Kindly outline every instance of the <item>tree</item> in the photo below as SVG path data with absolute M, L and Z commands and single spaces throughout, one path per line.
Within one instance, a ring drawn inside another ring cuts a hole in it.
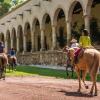
M 4 14 L 7 13 L 8 11 L 10 11 L 17 6 L 27 0 L 12 0 L 8 2 L 7 0 L 6 1 L 5 0 L 0 0 L 0 16 L 3 16 Z M 6 2 L 7 1 L 7 2 Z
M 13 0 L 10 2 L 11 8 L 8 10 L 12 11 L 11 10 L 25 1 L 27 0 Z
M 4 0 L 0 0 L 0 3 L 4 2 Z
M 5 3 L 4 0 L 0 0 L 0 16 L 2 16 L 9 11 L 10 5 L 9 3 Z

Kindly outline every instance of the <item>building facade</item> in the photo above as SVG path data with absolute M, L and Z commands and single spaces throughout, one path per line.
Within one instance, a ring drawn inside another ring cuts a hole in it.
M 47 63 L 44 61 L 48 59 L 51 59 L 47 64 L 51 62 L 55 62 L 53 63 L 54 65 L 56 61 L 59 64 L 64 61 L 59 62 L 59 60 L 63 58 L 62 54 L 58 52 L 58 50 L 63 48 L 66 44 L 68 44 L 71 38 L 72 34 L 74 34 L 78 36 L 82 34 L 81 33 L 82 28 L 86 28 L 89 32 L 91 32 L 91 28 L 90 21 L 94 18 L 98 26 L 94 26 L 97 27 L 99 31 L 100 29 L 100 12 L 99 14 L 100 6 L 100 2 L 97 1 L 99 0 L 29 0 L 27 1 L 16 8 L 9 12 L 1 18 L 0 19 L 0 40 L 4 41 L 7 52 L 10 48 L 14 48 L 17 51 L 20 63 L 24 63 L 27 62 L 27 64 L 34 63 Z M 94 33 L 91 35 L 94 36 Z M 56 59 L 57 61 L 53 60 Z M 61 56 L 61 58 L 58 57 Z M 27 59 L 28 61 L 25 60 Z

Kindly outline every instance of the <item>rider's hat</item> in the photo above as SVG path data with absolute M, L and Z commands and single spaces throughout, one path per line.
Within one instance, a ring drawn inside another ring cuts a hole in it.
M 77 43 L 77 40 L 76 39 L 72 39 L 71 42 L 72 43 Z

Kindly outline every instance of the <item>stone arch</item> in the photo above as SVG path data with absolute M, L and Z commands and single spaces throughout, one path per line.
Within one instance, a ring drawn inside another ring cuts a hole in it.
M 7 46 L 7 50 L 8 52 L 11 48 L 11 40 L 10 31 L 8 29 L 6 33 Z
M 60 11 L 62 10 L 64 14 L 65 18 L 66 18 L 65 10 L 62 8 L 57 8 L 54 14 L 53 23 L 53 25 L 57 25 L 57 18 Z
M 88 0 L 86 7 L 86 11 L 87 15 L 91 15 L 91 8 L 93 1 L 94 0 Z
M 99 12 L 100 8 L 100 1 L 98 0 L 94 0 L 90 1 L 92 2 L 91 6 L 90 10 L 91 8 L 90 13 L 91 13 L 90 16 L 91 14 L 90 19 L 90 31 L 91 35 L 90 33 L 91 39 L 93 44 L 98 45 L 100 45 L 100 10 Z M 88 9 L 89 9 L 89 8 L 88 7 Z
M 0 41 L 4 41 L 3 42 L 5 41 L 4 37 L 4 33 L 0 33 Z
M 56 29 L 56 36 L 57 44 L 57 48 L 62 48 L 66 45 L 67 41 L 67 36 L 66 23 L 66 16 L 64 10 L 62 8 L 58 8 L 55 12 L 53 22 Z
M 68 10 L 68 21 L 71 21 L 72 19 L 73 10 L 75 9 L 75 5 L 77 10 L 77 5 L 80 6 L 81 6 L 82 10 L 84 9 L 82 3 L 78 1 L 73 1 L 75 2 L 72 2 Z
M 19 39 L 19 52 L 22 52 L 23 50 L 23 30 L 21 25 L 19 25 L 17 31 L 17 35 L 19 36 L 17 36 Z
M 77 1 L 72 2 L 68 10 L 68 22 L 70 23 L 71 27 L 71 38 L 72 36 L 76 37 L 76 38 L 78 41 L 81 34 L 81 32 L 85 27 L 84 19 L 83 15 L 84 17 L 83 10 L 84 9 L 82 3 L 77 0 Z
M 25 34 L 24 34 L 26 37 L 26 51 L 29 52 L 30 52 L 32 48 L 31 44 L 32 46 L 31 37 L 31 27 L 29 23 L 30 22 L 26 22 L 25 24 L 24 31 Z
M 49 14 L 47 13 L 45 13 L 42 18 L 42 24 L 43 28 L 45 28 L 45 24 L 47 20 L 48 21 L 51 23 L 51 19 Z
M 40 51 L 41 47 L 41 37 L 40 24 L 38 18 L 35 18 L 33 21 L 32 27 L 33 31 L 34 45 L 34 51 Z
M 40 25 L 40 23 L 38 19 L 39 18 L 34 18 L 32 25 L 32 29 L 34 32 L 36 25 Z
M 44 49 L 47 50 L 51 49 L 52 47 L 52 28 L 50 15 L 46 13 L 46 15 L 45 13 L 42 19 L 42 26 L 44 30 Z
M 16 29 L 14 28 L 12 28 L 12 32 L 11 36 L 12 40 L 12 46 L 16 51 L 17 49 L 17 40 L 16 33 Z

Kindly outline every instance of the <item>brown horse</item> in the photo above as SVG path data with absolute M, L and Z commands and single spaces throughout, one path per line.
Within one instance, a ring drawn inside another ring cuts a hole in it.
M 8 61 L 6 54 L 2 53 L 0 53 L 0 80 L 1 78 L 5 79 L 6 65 L 7 67 L 7 59 Z
M 85 83 L 85 81 L 84 83 L 85 79 L 87 72 L 89 72 L 91 79 L 93 83 L 90 91 L 90 94 L 93 95 L 93 91 L 95 87 L 95 94 L 94 94 L 96 97 L 97 93 L 97 85 L 96 84 L 97 72 L 100 65 L 100 52 L 95 49 L 88 49 L 90 48 L 86 49 L 83 51 L 83 53 L 81 57 L 79 55 L 79 60 L 77 64 L 75 64 L 75 69 L 77 73 L 79 81 L 79 89 L 78 90 L 80 93 L 81 89 L 81 81 L 80 72 L 82 69 L 82 79 L 86 88 L 88 88 Z M 70 56 L 73 60 L 74 58 L 74 56 L 75 50 L 71 48 L 72 49 L 69 49 Z
M 8 65 L 9 69 L 10 72 L 10 68 L 11 69 L 13 70 L 11 71 L 16 70 L 16 58 L 17 57 L 13 56 L 8 55 L 8 59 L 9 67 Z

